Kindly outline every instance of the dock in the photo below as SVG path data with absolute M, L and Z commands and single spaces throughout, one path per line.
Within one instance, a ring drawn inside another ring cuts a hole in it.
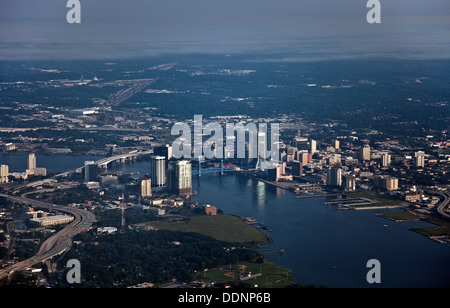
M 249 225 L 257 229 L 264 230 L 265 230 L 269 232 L 273 232 L 273 230 L 269 228 L 264 224 L 260 222 L 258 222 L 255 218 L 251 217 L 247 218 L 244 218 L 244 221 Z
M 297 199 L 303 199 L 310 198 L 327 197 L 335 197 L 340 195 L 342 194 L 313 194 L 309 195 L 298 195 L 294 197 Z

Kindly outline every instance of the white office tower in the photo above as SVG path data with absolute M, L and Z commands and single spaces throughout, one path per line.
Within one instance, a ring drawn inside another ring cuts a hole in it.
M 317 151 L 317 142 L 314 140 L 310 140 L 310 144 L 309 142 L 310 147 L 309 149 L 310 153 L 315 154 Z
M 419 151 L 415 153 L 415 166 L 418 168 L 424 168 L 425 166 L 425 153 L 423 151 Z
M 153 187 L 162 187 L 166 185 L 166 176 L 165 157 L 163 156 L 152 156 L 151 159 L 151 182 Z
M 9 170 L 9 166 L 7 165 L 0 165 L 0 184 L 8 183 Z
M 36 157 L 34 153 L 31 153 L 30 155 L 29 153 L 27 167 L 28 167 L 27 169 L 31 171 L 34 171 L 36 168 Z

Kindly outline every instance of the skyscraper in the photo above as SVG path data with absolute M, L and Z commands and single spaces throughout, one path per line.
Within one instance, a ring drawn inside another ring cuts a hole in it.
M 98 165 L 93 161 L 85 161 L 85 165 L 83 169 L 83 178 L 85 182 L 88 182 L 97 181 L 98 173 Z
M 152 196 L 151 185 L 151 179 L 145 178 L 141 181 L 141 197 L 145 198 L 146 197 L 150 197 Z
M 342 186 L 342 170 L 341 168 L 336 166 L 333 166 L 329 168 L 327 174 L 327 185 L 330 186 L 334 187 L 338 187 Z
M 309 152 L 313 154 L 315 154 L 317 151 L 317 142 L 314 140 L 310 140 L 309 145 Z
M 415 153 L 415 166 L 418 168 L 424 168 L 425 166 L 425 153 L 423 151 L 419 151 Z
M 303 164 L 299 161 L 293 161 L 292 164 L 292 174 L 293 176 L 297 176 L 302 177 L 303 175 Z
M 151 159 L 151 183 L 153 187 L 164 187 L 166 184 L 166 174 L 165 157 L 163 156 L 152 156 Z
M 164 156 L 167 162 L 168 161 L 173 157 L 173 155 L 172 146 L 168 145 L 164 145 L 166 146 L 162 146 L 156 147 L 154 149 L 154 155 L 157 156 Z
M 371 149 L 369 145 L 367 143 L 365 146 L 361 148 L 359 152 L 359 156 L 360 160 L 364 162 L 365 161 L 369 161 L 371 157 Z
M 345 190 L 350 191 L 355 191 L 356 189 L 356 177 L 353 175 L 349 175 L 345 176 Z
M 336 150 L 340 148 L 340 141 L 338 140 L 334 140 L 333 142 L 333 146 Z
M 28 170 L 33 171 L 36 169 L 36 157 L 34 153 L 30 153 L 28 157 L 27 168 Z
M 8 183 L 9 179 L 8 180 L 9 172 L 9 166 L 7 165 L 0 165 L 0 184 Z
M 168 178 L 168 185 L 171 191 L 176 194 L 182 196 L 187 196 L 192 195 L 192 166 L 190 161 L 180 161 L 176 162 L 169 163 Z
M 382 153 L 381 159 L 382 163 L 382 167 L 389 167 L 391 164 L 391 155 L 387 153 L 383 154 Z

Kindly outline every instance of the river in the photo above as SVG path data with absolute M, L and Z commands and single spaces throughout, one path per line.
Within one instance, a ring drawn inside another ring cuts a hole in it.
M 297 283 L 340 288 L 380 287 L 425 288 L 450 286 L 450 247 L 435 242 L 410 230 L 411 227 L 431 225 L 424 222 L 414 222 L 396 223 L 373 214 L 396 210 L 366 210 L 360 211 L 338 210 L 333 206 L 324 205 L 325 198 L 295 199 L 291 192 L 243 176 L 210 174 L 193 178 L 193 188 L 199 194 L 193 199 L 201 204 L 210 204 L 216 206 L 225 213 L 238 215 L 242 217 L 254 217 L 274 231 L 267 234 L 274 240 L 271 244 L 263 245 L 260 251 L 270 260 L 282 267 L 291 269 Z M 37 167 L 46 167 L 51 172 L 61 172 L 81 167 L 85 160 L 96 160 L 101 158 L 88 156 L 78 156 L 70 157 L 37 155 Z M 378 259 L 381 264 L 381 285 L 372 285 L 367 282 L 366 276 L 369 269 L 366 265 L 369 259 Z M 126 172 L 138 172 L 143 176 L 150 171 L 149 162 L 140 161 L 116 166 L 112 170 Z M 8 155 L 0 154 L 0 164 L 12 164 L 12 170 L 20 171 L 26 167 L 26 155 Z M 283 256 L 278 253 L 279 249 L 284 249 Z
M 361 211 L 339 210 L 335 207 L 324 205 L 325 198 L 296 199 L 292 193 L 256 180 L 234 175 L 205 175 L 199 179 L 194 177 L 193 184 L 198 196 L 194 199 L 201 204 L 215 205 L 226 213 L 255 218 L 274 231 L 269 234 L 274 243 L 262 247 L 261 251 L 266 253 L 266 258 L 283 267 L 292 269 L 297 283 L 320 285 L 331 287 L 375 287 L 367 282 L 366 277 L 369 270 L 366 266 L 369 259 L 378 259 L 381 264 L 381 283 L 377 287 L 450 287 L 450 247 L 435 242 L 410 230 L 411 227 L 431 225 L 424 222 L 413 222 L 397 223 L 373 215 L 389 210 L 365 210 Z M 280 248 L 285 250 L 282 256 L 276 253 Z

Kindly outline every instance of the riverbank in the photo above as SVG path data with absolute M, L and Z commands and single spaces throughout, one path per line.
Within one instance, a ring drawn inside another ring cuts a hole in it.
M 218 240 L 233 243 L 244 243 L 258 246 L 272 242 L 269 236 L 249 225 L 240 217 L 233 215 L 222 214 L 215 216 L 196 216 L 180 221 L 171 221 L 165 220 L 146 223 L 144 225 L 153 227 L 162 230 L 186 232 L 193 232 L 198 233 L 212 237 Z

